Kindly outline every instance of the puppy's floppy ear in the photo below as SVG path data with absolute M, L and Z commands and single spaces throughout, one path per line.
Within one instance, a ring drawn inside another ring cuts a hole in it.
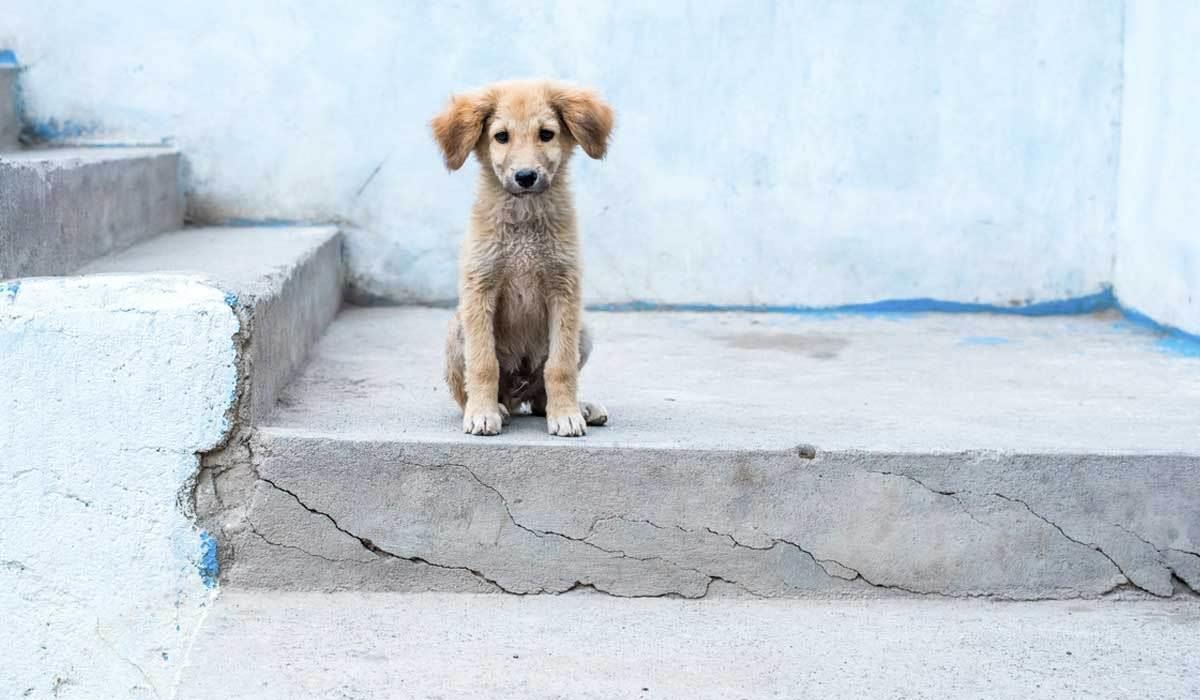
M 450 170 L 457 170 L 462 166 L 480 138 L 484 124 L 494 109 L 495 104 L 494 95 L 489 91 L 478 91 L 452 97 L 445 110 L 433 118 L 430 123 L 434 137 L 442 151 L 445 165 Z
M 560 85 L 551 88 L 551 103 L 572 136 L 580 145 L 587 155 L 595 159 L 603 158 L 607 150 L 609 137 L 614 123 L 614 111 L 594 90 Z

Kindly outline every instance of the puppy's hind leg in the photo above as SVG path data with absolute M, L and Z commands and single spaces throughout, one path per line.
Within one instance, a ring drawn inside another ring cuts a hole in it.
M 581 412 L 588 426 L 604 426 L 608 420 L 607 410 L 600 404 L 581 400 L 579 403 Z M 579 368 L 581 371 L 590 356 L 593 346 L 593 340 L 590 332 L 586 324 L 581 324 L 579 347 L 580 357 Z
M 465 366 L 464 341 L 461 321 L 457 312 L 450 319 L 445 346 L 445 379 L 451 395 L 462 410 L 466 408 L 467 398 L 465 379 Z

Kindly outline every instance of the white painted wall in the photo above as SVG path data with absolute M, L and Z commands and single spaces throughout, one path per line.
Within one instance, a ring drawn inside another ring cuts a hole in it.
M 0 696 L 18 698 L 168 698 L 211 596 L 198 570 L 204 554 L 200 536 L 183 510 L 198 466 L 197 452 L 212 448 L 223 436 L 236 381 L 233 336 L 239 326 L 221 291 L 190 277 L 106 277 L 30 280 L 0 284 L 0 647 Z
M 1192 0 L 1158 0 L 1127 3 L 1126 16 L 1125 82 L 1120 177 L 1119 232 L 1116 284 L 1120 302 L 1157 320 L 1193 334 L 1200 334 L 1200 4 Z
M 246 3 L 235 0 L 169 4 L 154 0 L 86 0 L 66 6 L 42 0 L 7 0 L 0 37 L 28 67 L 23 77 L 28 116 L 48 132 L 73 133 L 77 125 L 137 141 L 173 138 L 188 156 L 192 211 L 201 216 L 337 220 L 348 226 L 348 250 L 359 290 L 394 299 L 440 300 L 454 296 L 456 248 L 473 188 L 474 171 L 445 174 L 425 126 L 451 91 L 505 77 L 542 74 L 600 86 L 619 112 L 614 148 L 606 162 L 576 161 L 589 300 L 798 305 L 828 305 L 916 297 L 1004 304 L 1092 294 L 1113 278 L 1123 4 L 1118 0 L 1013 0 L 854 2 L 835 0 L 614 2 L 473 0 L 462 2 Z

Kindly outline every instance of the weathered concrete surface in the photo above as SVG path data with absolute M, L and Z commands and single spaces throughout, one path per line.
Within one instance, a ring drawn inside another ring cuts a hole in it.
M 1105 318 L 1016 319 L 983 316 L 861 317 L 666 314 L 592 315 L 598 349 L 585 373 L 585 395 L 607 403 L 614 420 L 577 442 L 548 438 L 541 419 L 519 416 L 499 438 L 465 438 L 438 375 L 445 311 L 352 308 L 338 319 L 252 443 L 254 471 L 237 486 L 250 504 L 243 527 L 226 532 L 235 548 L 255 547 L 226 569 L 229 584 L 321 590 L 362 586 L 367 567 L 411 565 L 370 579 L 370 588 L 561 592 L 583 585 L 621 596 L 703 596 L 714 590 L 761 596 L 930 594 L 1028 599 L 1096 596 L 1133 588 L 1163 596 L 1200 587 L 1200 446 L 1195 421 L 1200 385 L 1196 359 L 1161 352 L 1152 337 Z
M 976 601 L 740 601 L 616 600 L 584 594 L 555 598 L 435 595 L 338 594 L 331 595 L 225 592 L 206 621 L 180 686 L 179 699 L 288 700 L 311 698 L 520 698 L 632 699 L 789 698 L 1124 699 L 1133 697 L 1179 700 L 1200 696 L 1200 657 L 1196 653 L 1200 608 L 1196 603 L 1159 604 L 1098 602 L 985 603 Z
M 20 128 L 16 107 L 16 83 L 18 71 L 15 67 L 0 63 L 0 152 L 17 148 Z
M 1195 410 L 1200 403 L 1200 361 L 1156 344 L 1159 338 L 1108 315 L 1030 319 L 1010 316 L 931 314 L 832 315 L 704 313 L 592 313 L 587 316 L 597 346 L 581 376 L 581 397 L 605 404 L 612 414 L 611 427 L 593 430 L 577 446 L 785 449 L 806 442 L 821 449 L 935 453 L 982 450 L 1076 454 L 1200 452 Z M 348 309 L 314 350 L 316 360 L 285 393 L 270 426 L 324 436 L 496 445 L 564 444 L 563 440 L 546 435 L 544 421 L 519 418 L 499 437 L 465 441 L 459 433 L 460 418 L 442 380 L 442 347 L 449 311 L 420 309 Z
M 184 507 L 203 452 L 221 443 L 229 429 L 228 415 L 236 387 L 236 317 L 218 288 L 195 276 L 161 275 L 52 278 L 0 282 L 0 621 L 0 696 L 28 698 L 168 698 L 194 633 L 207 608 L 216 574 L 209 540 L 195 528 Z
M 163 235 L 82 267 L 81 274 L 112 273 L 186 272 L 206 275 L 225 291 L 242 318 L 242 360 L 247 376 L 240 393 L 248 414 L 241 417 L 244 423 L 252 422 L 272 409 L 280 392 L 341 306 L 343 270 L 341 255 L 341 237 L 335 227 L 223 227 L 188 229 Z
M 182 226 L 184 205 L 179 176 L 179 154 L 171 149 L 74 148 L 19 151 L 0 154 L 0 279 L 65 274 L 98 257 L 115 250 L 123 249 L 151 236 Z

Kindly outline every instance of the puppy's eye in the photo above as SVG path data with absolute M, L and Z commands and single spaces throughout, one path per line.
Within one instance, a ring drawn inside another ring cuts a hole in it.
M 495 134 L 494 137 L 497 142 L 503 144 L 507 143 L 509 139 L 509 134 L 505 131 L 500 131 Z
M 545 142 L 552 141 L 555 135 L 554 132 L 546 129 L 541 129 L 539 132 L 539 137 L 540 141 Z

